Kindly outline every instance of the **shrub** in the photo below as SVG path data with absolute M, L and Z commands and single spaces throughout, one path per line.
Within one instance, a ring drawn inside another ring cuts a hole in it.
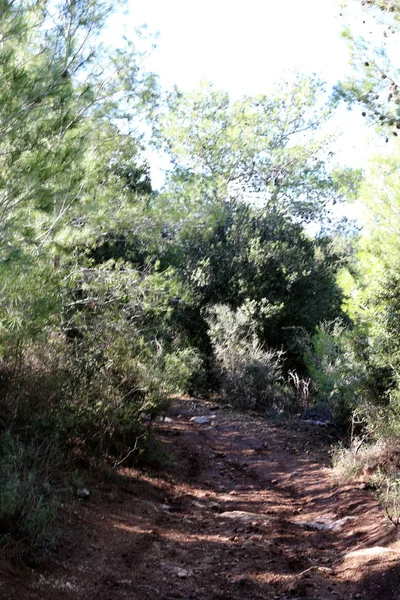
M 345 428 L 349 425 L 352 412 L 358 405 L 361 397 L 366 398 L 366 392 L 368 385 L 368 374 L 365 362 L 358 353 L 355 344 L 357 333 L 347 328 L 339 320 L 334 322 L 321 324 L 317 332 L 312 338 L 312 349 L 306 353 L 305 360 L 312 380 L 314 391 L 314 398 L 317 403 L 325 403 L 332 412 L 336 423 L 340 427 Z
M 100 447 L 115 454 L 124 453 L 127 447 L 134 445 L 139 437 L 144 441 L 141 415 L 144 411 L 152 418 L 164 411 L 170 394 L 187 390 L 193 372 L 199 370 L 201 361 L 195 350 L 184 345 L 174 333 L 171 318 L 172 311 L 170 300 L 177 292 L 172 273 L 143 274 L 124 264 L 111 262 L 96 269 L 82 270 L 74 293 L 79 297 L 68 312 L 65 331 L 74 333 L 70 345 L 70 359 L 77 385 L 72 398 L 66 398 L 64 403 L 81 436 Z
M 336 449 L 333 455 L 333 463 L 334 469 L 339 478 L 349 478 L 362 474 L 369 486 L 377 492 L 378 498 L 388 518 L 396 528 L 400 525 L 400 461 L 399 438 L 379 439 L 373 442 L 366 443 L 367 434 L 362 439 L 354 438 L 349 448 L 340 447 Z M 375 433 L 371 429 L 371 434 Z
M 122 263 L 111 262 L 98 268 L 80 268 L 68 275 L 64 290 L 64 310 L 58 326 L 54 318 L 35 340 L 22 339 L 8 345 L 8 352 L 0 362 L 0 384 L 3 388 L 0 403 L 0 417 L 5 425 L 13 423 L 16 427 L 44 437 L 49 430 L 56 429 L 62 441 L 77 437 L 94 452 L 106 452 L 118 456 L 125 453 L 134 446 L 139 450 L 138 440 L 145 444 L 148 425 L 143 425 L 141 415 L 146 412 L 153 419 L 164 411 L 171 394 L 187 390 L 193 374 L 201 369 L 201 361 L 197 352 L 183 343 L 176 335 L 171 324 L 171 296 L 177 293 L 171 273 L 144 274 Z
M 253 307 L 250 302 L 234 311 L 225 305 L 215 305 L 208 313 L 209 334 L 213 345 L 215 357 L 221 373 L 221 383 L 223 396 L 237 406 L 244 409 L 264 409 L 283 405 L 287 400 L 288 396 L 282 373 L 283 354 L 281 351 L 264 349 L 258 340 L 255 330 L 255 325 L 251 312 Z
M 54 444 L 50 442 L 44 443 L 24 442 L 8 429 L 0 436 L 0 534 L 36 546 L 47 543 L 52 539 L 53 531 L 51 526 L 57 511 L 58 503 L 51 491 L 50 480 L 51 470 L 58 458 Z
M 378 493 L 378 497 L 380 502 L 383 507 L 388 518 L 396 528 L 400 525 L 400 477 L 391 477 L 380 472 L 377 472 L 374 479 Z
M 67 460 L 66 471 L 73 466 L 75 459 L 86 462 L 101 459 L 105 454 L 115 465 L 138 459 L 150 437 L 150 428 L 153 420 L 166 409 L 171 394 L 186 390 L 194 373 L 202 369 L 199 354 L 176 335 L 172 321 L 171 299 L 178 293 L 172 273 L 142 273 L 124 264 L 112 262 L 97 268 L 75 268 L 58 286 L 63 292 L 63 314 L 55 312 L 28 336 L 22 336 L 22 331 L 15 330 L 0 347 L 3 351 L 0 360 L 0 424 L 4 432 L 0 438 L 0 534 L 37 546 L 47 542 L 58 504 L 51 492 L 50 476 L 59 451 Z M 51 451 L 53 437 L 57 437 L 57 450 Z

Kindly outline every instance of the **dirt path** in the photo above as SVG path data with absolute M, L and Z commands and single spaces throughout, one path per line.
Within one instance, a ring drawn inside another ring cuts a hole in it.
M 329 468 L 329 438 L 326 429 L 299 423 L 284 427 L 269 424 L 258 418 L 218 409 L 211 423 L 197 424 L 190 420 L 192 416 L 210 414 L 212 406 L 206 403 L 183 400 L 175 403 L 170 415 L 171 421 L 161 424 L 159 434 L 167 451 L 173 458 L 170 465 L 162 470 L 123 469 L 124 481 L 98 482 L 92 486 L 90 497 L 63 511 L 69 533 L 46 568 L 18 571 L 4 568 L 0 585 L 0 599 L 23 600 L 145 600 L 149 599 L 222 600 L 307 598 L 316 600 L 353 599 L 400 600 L 400 545 L 372 493 L 364 489 L 362 482 L 338 486 Z M 391 551 L 362 551 L 378 546 L 390 547 Z M 315 519 L 332 529 L 316 530 Z

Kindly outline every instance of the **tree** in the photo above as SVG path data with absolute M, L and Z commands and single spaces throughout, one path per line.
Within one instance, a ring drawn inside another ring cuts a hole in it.
M 397 58 L 396 46 L 394 42 L 400 31 L 400 6 L 397 1 L 381 0 L 363 0 L 349 5 L 359 4 L 362 8 L 358 18 L 363 30 L 355 26 L 346 28 L 343 34 L 349 43 L 354 74 L 337 86 L 335 92 L 336 98 L 344 98 L 349 105 L 358 104 L 363 115 L 373 126 L 378 127 L 388 142 L 390 136 L 398 137 L 400 130 L 400 73 Z
M 184 189 L 189 181 L 193 191 L 196 186 L 201 205 L 223 202 L 233 198 L 244 198 L 258 203 L 279 206 L 279 210 L 305 220 L 311 220 L 321 214 L 328 202 L 338 200 L 341 196 L 338 174 L 328 169 L 327 164 L 330 155 L 329 140 L 317 133 L 320 126 L 329 116 L 329 106 L 323 104 L 320 81 L 299 76 L 291 83 L 281 83 L 269 94 L 232 101 L 226 93 L 215 90 L 211 84 L 204 82 L 198 90 L 186 96 L 176 88 L 168 98 L 168 109 L 161 114 L 157 124 L 157 137 L 160 147 L 168 152 Z
M 2 3 L 0 59 L 0 69 L 3 85 L 0 91 L 0 132 L 2 143 L 0 158 L 0 211 L 2 222 L 2 240 L 0 246 L 0 271 L 2 275 L 2 325 L 18 336 L 31 330 L 30 324 L 37 322 L 39 329 L 52 310 L 59 310 L 61 297 L 58 288 L 63 271 L 52 269 L 53 262 L 59 266 L 62 253 L 69 253 L 85 240 L 85 244 L 92 243 L 104 234 L 106 220 L 111 214 L 116 222 L 138 211 L 133 207 L 135 195 L 149 191 L 148 166 L 142 155 L 141 133 L 134 131 L 138 112 L 149 113 L 157 97 L 156 78 L 138 66 L 142 55 L 132 44 L 113 53 L 105 49 L 99 39 L 102 26 L 116 3 L 111 1 L 75 0 L 32 0 L 24 3 L 16 0 Z M 29 303 L 26 289 L 35 290 Z M 36 280 L 29 285 L 29 273 Z
M 390 154 L 384 157 L 376 157 L 370 166 L 364 183 L 360 191 L 360 198 L 363 204 L 364 225 L 361 236 L 356 246 L 358 262 L 354 273 L 343 278 L 344 286 L 348 296 L 349 311 L 355 322 L 360 324 L 367 333 L 370 360 L 381 367 L 391 367 L 393 378 L 400 369 L 400 354 L 398 320 L 400 312 L 398 302 L 400 248 L 399 240 L 398 219 L 400 207 L 398 167 L 399 149 L 397 144 Z
M 65 223 L 65 215 L 82 200 L 88 188 L 86 171 L 90 158 L 94 159 L 93 141 L 106 119 L 122 119 L 127 113 L 123 106 L 124 101 L 130 103 L 130 119 L 134 118 L 146 98 L 146 111 L 155 95 L 155 80 L 151 75 L 139 73 L 138 53 L 132 45 L 111 55 L 107 53 L 98 39 L 101 28 L 116 2 L 108 1 L 79 0 L 52 2 L 48 0 L 33 0 L 29 2 L 3 2 L 0 59 L 0 67 L 3 84 L 0 94 L 0 133 L 2 141 L 2 152 L 0 158 L 0 206 L 3 231 L 1 251 L 5 260 L 24 246 L 37 248 Z

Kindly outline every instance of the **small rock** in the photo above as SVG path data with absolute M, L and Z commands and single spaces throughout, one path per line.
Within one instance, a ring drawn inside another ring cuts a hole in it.
M 191 418 L 190 421 L 196 424 L 207 424 L 211 422 L 215 417 L 215 415 L 211 415 L 209 416 L 196 416 Z
M 177 577 L 182 578 L 187 578 L 189 574 L 189 572 L 185 569 L 178 569 L 176 572 Z
M 317 426 L 322 426 L 327 427 L 328 423 L 326 422 L 315 420 L 307 419 L 302 421 L 304 423 L 311 424 Z
M 151 420 L 151 415 L 147 413 L 142 413 L 139 415 L 142 422 L 150 422 Z
M 85 499 L 89 497 L 90 495 L 90 491 L 85 488 L 81 488 L 76 491 L 76 496 L 82 499 Z
M 318 519 L 311 521 L 298 521 L 294 523 L 302 528 L 312 529 L 320 531 L 338 530 L 345 526 L 349 522 L 355 519 L 355 517 L 349 517 L 351 516 L 336 520 L 332 520 L 324 518 Z
M 243 511 L 228 511 L 220 514 L 220 518 L 226 518 L 240 521 L 248 523 L 264 521 L 269 520 L 269 516 L 265 514 L 260 514 Z
M 365 556 L 377 556 L 385 554 L 400 554 L 399 550 L 383 547 L 377 547 L 367 548 L 354 551 L 347 553 L 344 558 L 349 558 Z

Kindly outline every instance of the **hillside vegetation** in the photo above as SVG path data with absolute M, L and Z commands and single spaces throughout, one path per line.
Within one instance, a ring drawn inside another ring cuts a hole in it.
M 384 439 L 396 447 L 400 436 L 399 255 L 398 216 L 400 208 L 397 131 L 400 127 L 400 82 L 397 67 L 376 48 L 346 32 L 353 50 L 354 78 L 326 91 L 319 79 L 298 75 L 277 83 L 268 94 L 233 99 L 206 81 L 191 93 L 161 89 L 156 74 L 145 71 L 146 55 L 153 41 L 140 33 L 116 51 L 105 47 L 101 32 L 116 3 L 108 0 L 7 0 L 1 2 L 0 177 L 1 242 L 0 247 L 0 536 L 39 548 L 49 541 L 58 505 L 56 490 L 74 480 L 75 468 L 101 463 L 128 464 L 144 455 L 152 442 L 152 422 L 164 413 L 173 393 L 214 394 L 236 407 L 278 418 L 302 413 L 311 407 L 332 421 L 357 451 L 368 442 Z M 388 152 L 360 171 L 339 164 L 332 152 L 332 141 L 322 128 L 341 101 L 357 107 L 389 139 Z M 153 190 L 146 150 L 150 147 L 168 155 L 172 165 L 161 190 Z M 367 2 L 365 18 L 377 20 L 382 13 L 385 27 L 398 33 L 397 3 Z M 358 200 L 366 210 L 364 228 L 333 216 L 332 205 Z M 380 489 L 393 489 L 394 470 L 381 472 Z M 320 225 L 318 235 L 309 235 L 309 223 Z

